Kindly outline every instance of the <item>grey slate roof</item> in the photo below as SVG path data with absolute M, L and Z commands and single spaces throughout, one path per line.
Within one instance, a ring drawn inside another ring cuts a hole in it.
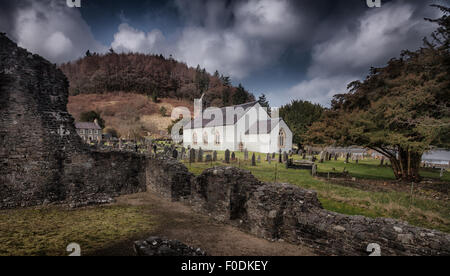
M 101 130 L 101 127 L 94 123 L 88 122 L 76 122 L 75 125 L 76 129 L 88 129 L 97 130 Z
M 233 125 L 237 123 L 248 111 L 258 103 L 258 101 L 254 101 L 256 102 L 252 102 L 240 105 L 233 106 L 229 107 L 225 107 L 220 109 L 222 116 L 221 120 L 215 120 L 215 116 L 214 112 L 204 111 L 203 118 L 197 118 L 188 123 L 184 127 L 187 129 L 193 129 L 197 126 L 206 127 L 215 127 Z M 229 123 L 227 120 L 227 109 L 231 109 L 239 111 L 240 110 L 244 110 L 244 112 L 239 112 L 239 114 L 234 114 L 234 118 Z M 211 119 L 205 119 L 205 117 L 209 118 Z

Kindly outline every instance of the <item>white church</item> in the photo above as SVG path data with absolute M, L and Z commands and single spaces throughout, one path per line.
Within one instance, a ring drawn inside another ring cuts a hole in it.
M 292 140 L 293 136 L 292 132 L 284 121 L 274 114 L 272 118 L 265 109 L 257 102 L 252 102 L 246 104 L 222 108 L 209 108 L 199 114 L 183 128 L 183 141 L 184 147 L 197 149 L 223 151 L 227 150 L 234 151 L 243 151 L 246 149 L 251 152 L 268 153 L 289 152 L 292 148 Z M 273 113 L 279 113 L 276 109 Z

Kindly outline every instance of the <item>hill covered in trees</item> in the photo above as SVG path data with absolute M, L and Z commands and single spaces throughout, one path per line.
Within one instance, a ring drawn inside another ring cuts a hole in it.
M 67 77 L 70 83 L 69 91 L 71 96 L 83 94 L 102 94 L 112 92 L 125 92 L 142 94 L 154 98 L 168 98 L 192 101 L 205 93 L 204 101 L 206 105 L 220 107 L 240 104 L 255 100 L 254 96 L 241 86 L 233 87 L 229 77 L 221 75 L 216 71 L 214 75 L 207 73 L 205 69 L 198 68 L 191 68 L 186 65 L 171 58 L 166 58 L 161 55 L 149 55 L 132 53 L 118 54 L 111 50 L 106 54 L 100 54 L 87 52 L 85 57 L 76 61 L 63 64 L 60 67 Z

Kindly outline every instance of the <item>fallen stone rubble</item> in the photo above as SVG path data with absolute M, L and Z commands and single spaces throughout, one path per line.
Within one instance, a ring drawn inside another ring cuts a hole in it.
M 156 237 L 151 237 L 147 239 L 142 241 L 136 241 L 134 244 L 134 250 L 138 256 L 185 256 L 183 257 L 207 256 L 206 252 L 205 252 L 199 248 L 194 248 L 186 245 L 178 241 L 169 240 Z

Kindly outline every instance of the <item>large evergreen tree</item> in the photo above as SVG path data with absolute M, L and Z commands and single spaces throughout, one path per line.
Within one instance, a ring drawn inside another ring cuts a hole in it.
M 299 148 L 303 148 L 305 141 L 305 135 L 309 128 L 312 124 L 320 119 L 322 115 L 323 111 L 323 107 L 317 104 L 313 104 L 307 101 L 294 100 L 291 103 L 284 106 L 279 109 L 279 113 L 280 117 L 284 120 L 293 132 L 293 141 Z
M 450 96 L 449 16 L 450 11 L 447 7 L 437 6 L 444 12 L 444 16 L 436 20 L 430 20 L 439 24 L 437 31 L 432 35 L 433 41 L 425 40 L 425 47 L 414 52 L 404 51 L 400 58 L 395 58 L 389 61 L 387 66 L 380 68 L 372 68 L 369 76 L 363 82 L 355 81 L 349 85 L 350 93 L 335 96 L 330 110 L 326 112 L 323 120 L 313 125 L 310 130 L 309 137 L 311 142 L 346 146 L 355 145 L 363 146 L 378 151 L 390 159 L 395 176 L 399 179 L 407 181 L 420 181 L 419 170 L 422 156 L 425 151 L 429 150 L 431 145 L 450 147 Z

